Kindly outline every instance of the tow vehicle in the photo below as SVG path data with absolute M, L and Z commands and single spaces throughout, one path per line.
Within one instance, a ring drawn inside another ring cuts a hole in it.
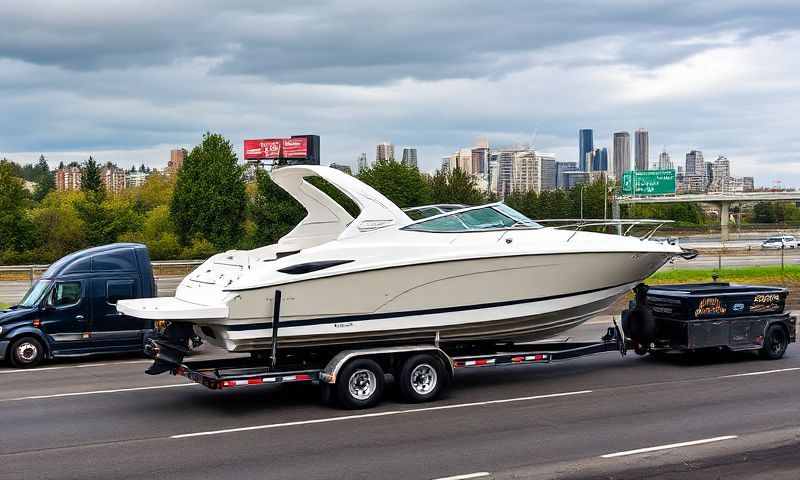
M 151 339 L 146 346 L 146 353 L 156 360 L 148 370 L 149 374 L 170 373 L 180 375 L 214 390 L 253 385 L 295 383 L 320 384 L 323 402 L 351 409 L 366 408 L 376 405 L 383 396 L 386 372 L 392 374 L 404 399 L 410 402 L 432 401 L 446 389 L 456 372 L 463 369 L 498 366 L 544 364 L 613 351 L 625 356 L 629 348 L 634 348 L 638 354 L 678 351 L 683 352 L 707 348 L 728 348 L 734 350 L 758 350 L 766 360 L 782 358 L 788 344 L 795 341 L 795 318 L 783 312 L 764 312 L 762 316 L 755 310 L 749 315 L 695 319 L 693 329 L 681 330 L 668 324 L 669 316 L 646 316 L 643 312 L 646 305 L 633 302 L 623 317 L 631 332 L 623 332 L 615 321 L 602 338 L 595 342 L 540 342 L 524 344 L 500 343 L 444 344 L 436 336 L 428 343 L 386 347 L 375 345 L 338 350 L 334 347 L 309 350 L 279 350 L 277 344 L 280 333 L 280 291 L 276 291 L 274 306 L 273 341 L 270 353 L 250 357 L 184 362 L 185 348 L 169 341 L 170 337 L 180 337 L 187 332 L 168 331 L 181 325 L 172 325 L 158 338 Z M 712 325 L 715 332 L 728 332 L 727 336 L 720 334 L 707 338 L 702 336 Z M 645 300 L 646 287 L 636 291 L 640 302 Z M 685 335 L 673 335 L 671 344 L 670 332 L 683 331 Z M 741 333 L 747 330 L 747 340 L 743 339 Z M 642 343 L 645 335 L 649 335 L 646 345 Z M 716 296 L 720 291 L 708 289 Z

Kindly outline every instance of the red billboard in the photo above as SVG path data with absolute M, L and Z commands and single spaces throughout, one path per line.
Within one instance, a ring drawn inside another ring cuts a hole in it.
M 294 137 L 290 138 L 254 139 L 244 140 L 244 159 L 249 160 L 291 158 L 306 158 L 308 155 L 308 141 L 306 137 Z
M 308 153 L 307 137 L 294 137 L 293 138 L 283 139 L 281 157 L 284 158 L 306 158 Z
M 280 158 L 283 139 L 253 139 L 244 141 L 244 158 L 247 160 L 270 159 L 275 159 Z

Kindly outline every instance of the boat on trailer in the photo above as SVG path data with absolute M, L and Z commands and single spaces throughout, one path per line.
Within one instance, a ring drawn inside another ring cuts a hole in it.
M 308 214 L 295 228 L 275 244 L 248 251 L 229 251 L 213 256 L 182 280 L 173 297 L 118 301 L 118 310 L 126 315 L 169 322 L 182 328 L 183 335 L 198 333 L 205 341 L 233 352 L 261 352 L 276 348 L 273 339 L 276 296 L 280 298 L 280 337 L 275 339 L 282 349 L 378 345 L 405 345 L 415 342 L 459 343 L 535 341 L 555 336 L 595 316 L 674 257 L 687 254 L 674 242 L 652 238 L 660 222 L 645 221 L 609 222 L 653 227 L 642 237 L 585 231 L 598 223 L 587 223 L 567 228 L 542 226 L 502 203 L 454 209 L 415 221 L 379 192 L 348 174 L 323 166 L 289 166 L 271 171 L 272 180 L 302 204 Z M 317 176 L 346 195 L 360 210 L 353 215 L 308 179 Z

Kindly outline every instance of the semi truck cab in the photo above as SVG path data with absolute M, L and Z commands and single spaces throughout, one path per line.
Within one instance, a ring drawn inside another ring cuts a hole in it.
M 155 297 L 157 292 L 148 250 L 144 245 L 132 243 L 116 243 L 87 249 L 67 255 L 51 265 L 41 278 L 32 285 L 19 304 L 0 312 L 0 360 L 8 360 L 13 366 L 21 368 L 32 367 L 47 359 L 117 352 L 141 352 L 145 341 L 153 332 L 153 321 L 140 319 L 121 314 L 116 309 L 117 301 L 123 299 Z

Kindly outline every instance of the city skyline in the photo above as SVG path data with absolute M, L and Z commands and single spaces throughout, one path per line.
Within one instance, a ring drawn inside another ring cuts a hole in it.
M 391 4 L 373 5 L 374 15 L 388 20 L 380 27 L 381 42 L 374 42 L 376 31 L 364 27 L 360 9 L 344 3 L 317 5 L 171 3 L 152 10 L 121 4 L 113 21 L 83 13 L 102 10 L 102 2 L 77 0 L 69 4 L 5 2 L 0 9 L 9 27 L 7 40 L 0 40 L 0 81 L 7 95 L 0 96 L 0 156 L 33 163 L 42 153 L 51 161 L 83 161 L 89 154 L 124 165 L 143 162 L 164 168 L 166 154 L 177 145 L 190 149 L 209 130 L 231 138 L 240 152 L 239 138 L 283 137 L 302 130 L 322 136 L 323 163 L 353 164 L 355 157 L 385 139 L 417 147 L 419 167 L 430 172 L 446 156 L 478 136 L 489 136 L 497 146 L 529 142 L 565 160 L 575 160 L 575 131 L 591 125 L 596 143 L 610 147 L 612 132 L 646 126 L 650 132 L 649 159 L 655 159 L 664 145 L 675 159 L 692 148 L 734 159 L 743 174 L 754 175 L 765 185 L 780 177 L 789 186 L 800 186 L 800 156 L 794 147 L 794 112 L 800 104 L 794 73 L 800 61 L 793 53 L 800 45 L 799 6 L 788 4 L 749 5 L 738 2 L 715 4 L 608 2 L 592 5 L 593 17 L 583 18 L 581 3 L 563 2 L 531 8 L 484 2 L 469 7 L 449 2 L 410 2 L 401 9 Z M 287 30 L 248 28 L 264 22 L 281 26 L 290 17 L 294 23 Z M 521 17 L 510 26 L 504 20 L 510 7 Z M 464 29 L 473 32 L 469 39 L 453 41 Z M 59 18 L 55 25 L 40 13 L 44 11 Z M 449 18 L 444 27 L 429 18 Z M 324 21 L 330 29 L 314 28 Z

